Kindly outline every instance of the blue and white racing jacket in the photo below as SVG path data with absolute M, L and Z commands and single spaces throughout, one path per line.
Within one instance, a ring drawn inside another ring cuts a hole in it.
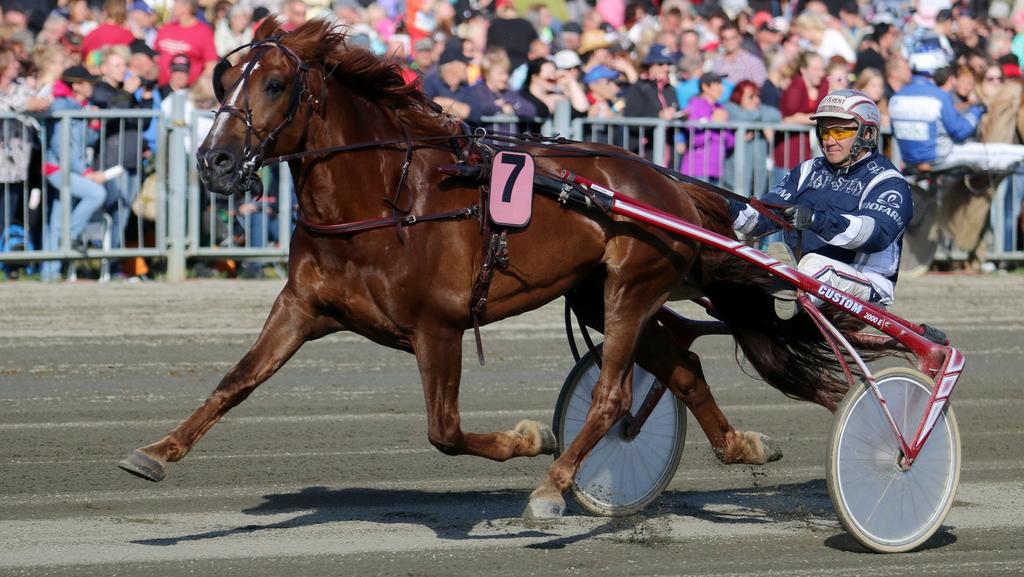
M 983 106 L 972 106 L 964 115 L 956 110 L 951 95 L 940 88 L 928 77 L 916 75 L 908 85 L 891 97 L 889 104 L 889 110 L 893 132 L 899 145 L 901 155 L 905 164 L 934 163 L 950 155 L 954 143 L 962 142 L 974 134 L 983 111 Z
M 768 203 L 811 206 L 815 214 L 810 230 L 802 235 L 802 254 L 815 253 L 849 265 L 863 274 L 875 287 L 878 301 L 887 304 L 892 301 L 893 289 L 898 273 L 903 234 L 913 215 L 913 206 L 910 188 L 903 176 L 887 157 L 873 151 L 847 168 L 835 169 L 822 157 L 804 161 L 764 196 L 763 200 Z M 774 223 L 746 204 L 730 201 L 734 229 L 746 236 L 759 236 L 780 228 Z M 785 238 L 790 247 L 796 247 L 798 237 L 795 230 L 786 230 Z

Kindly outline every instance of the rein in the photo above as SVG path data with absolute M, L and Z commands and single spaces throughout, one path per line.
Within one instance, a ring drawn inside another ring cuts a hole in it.
M 411 161 L 414 145 L 456 140 L 487 140 L 510 143 L 516 145 L 528 145 L 564 154 L 545 157 L 561 156 L 583 158 L 617 158 L 647 165 L 673 181 L 701 186 L 724 198 L 747 204 L 782 228 L 791 228 L 790 224 L 776 212 L 786 206 L 773 203 L 766 203 L 754 197 L 745 197 L 722 187 L 702 181 L 656 164 L 643 158 L 621 153 L 581 151 L 568 145 L 582 143 L 557 137 L 553 139 L 492 131 L 479 128 L 470 133 L 412 138 L 407 137 L 357 143 L 314 149 L 264 159 L 264 165 L 306 158 L 320 158 L 339 153 L 405 144 L 406 160 L 403 166 L 396 195 L 400 194 Z M 320 234 L 349 234 L 396 224 L 396 219 L 374 219 L 334 225 L 315 225 L 304 218 L 300 210 L 299 221 L 305 228 Z M 387 223 L 379 226 L 362 227 L 378 221 Z M 413 217 L 411 224 L 426 219 Z M 391 202 L 384 201 L 396 208 Z
M 284 128 L 291 124 L 301 104 L 305 103 L 311 112 L 314 102 L 325 106 L 328 73 L 324 74 L 322 96 L 318 102 L 308 90 L 308 72 L 311 67 L 283 42 L 284 35 L 276 35 L 240 46 L 224 56 L 214 69 L 213 80 L 216 96 L 222 104 L 215 115 L 223 113 L 239 118 L 246 127 L 245 148 L 243 152 L 242 182 L 252 188 L 259 167 L 308 158 L 322 159 L 327 156 L 345 152 L 404 145 L 405 157 L 393 199 L 384 201 L 393 211 L 391 218 L 378 218 L 338 224 L 320 224 L 309 221 L 299 205 L 298 222 L 306 229 L 320 235 L 349 235 L 395 225 L 399 231 L 420 222 L 441 221 L 479 216 L 480 210 L 478 205 L 450 212 L 418 216 L 411 214 L 412 204 L 407 207 L 399 206 L 400 197 L 411 165 L 415 145 L 441 142 L 490 140 L 518 145 L 527 145 L 561 153 L 566 157 L 587 158 L 617 158 L 647 165 L 673 181 L 700 186 L 728 199 L 749 205 L 767 218 L 784 228 L 791 227 L 776 211 L 783 207 L 739 195 L 726 189 L 660 166 L 646 159 L 623 153 L 581 151 L 568 145 L 582 143 L 558 137 L 550 138 L 491 131 L 480 128 L 470 131 L 466 124 L 462 133 L 411 138 L 405 125 L 401 124 L 403 137 L 333 146 L 268 157 L 263 154 Z M 242 90 L 244 109 L 224 101 L 221 77 L 231 66 L 229 57 L 245 49 L 258 50 L 229 89 L 232 93 L 247 84 L 259 61 L 272 46 L 281 50 L 297 68 L 285 118 L 264 137 L 253 125 L 248 90 Z M 258 149 L 250 149 L 250 141 L 254 138 L 260 142 Z M 303 141 L 308 127 L 308 119 L 303 131 Z

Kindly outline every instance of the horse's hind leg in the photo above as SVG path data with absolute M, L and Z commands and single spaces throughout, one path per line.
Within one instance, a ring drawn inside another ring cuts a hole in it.
M 461 428 L 458 399 L 461 374 L 463 331 L 435 326 L 430 326 L 413 337 L 413 346 L 420 372 L 426 404 L 429 441 L 439 450 L 448 455 L 466 454 L 479 456 L 498 461 L 521 456 L 534 456 L 553 453 L 558 445 L 550 427 L 535 421 L 522 420 L 511 431 L 483 433 L 464 432 Z
M 781 458 L 781 451 L 771 446 L 768 437 L 760 433 L 749 431 L 745 432 L 734 429 L 718 406 L 704 377 L 699 357 L 688 348 L 695 337 L 699 336 L 688 322 L 663 308 L 644 330 L 637 353 L 637 361 L 682 400 L 697 420 L 707 437 L 715 454 L 725 464 L 761 464 Z
M 208 398 L 188 419 L 157 442 L 136 450 L 126 459 L 118 463 L 121 468 L 135 475 L 154 481 L 160 481 L 165 477 L 167 463 L 181 460 L 202 436 L 231 408 L 243 401 L 255 388 L 268 379 L 296 352 L 303 343 L 337 331 L 342 328 L 335 320 L 318 315 L 305 300 L 301 299 L 286 287 L 278 297 L 256 342 L 246 354 L 224 377 Z

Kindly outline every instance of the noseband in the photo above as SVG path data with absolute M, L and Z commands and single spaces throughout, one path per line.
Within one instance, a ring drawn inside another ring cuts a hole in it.
M 214 69 L 212 78 L 215 96 L 221 104 L 215 115 L 215 119 L 222 113 L 236 117 L 246 126 L 246 134 L 241 162 L 242 185 L 246 187 L 252 186 L 257 179 L 256 172 L 262 166 L 267 149 L 284 129 L 291 124 L 302 102 L 306 103 L 311 110 L 314 100 L 308 89 L 308 72 L 310 67 L 291 49 L 282 43 L 283 36 L 278 35 L 239 46 L 224 56 Z M 265 134 L 255 128 L 247 87 L 250 76 L 269 49 L 277 47 L 296 68 L 293 78 L 291 92 L 286 113 L 281 122 L 272 130 Z M 227 93 L 232 94 L 241 89 L 243 97 L 242 107 L 224 101 L 225 93 L 221 80 L 224 73 L 233 66 L 228 58 L 242 50 L 254 50 L 254 56 L 246 64 L 241 75 L 229 88 Z M 254 140 L 259 143 L 254 149 L 250 143 Z

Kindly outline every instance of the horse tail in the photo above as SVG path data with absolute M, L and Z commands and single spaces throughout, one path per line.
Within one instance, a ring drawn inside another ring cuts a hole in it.
M 779 320 L 774 313 L 773 299 L 768 291 L 772 284 L 772 277 L 767 271 L 725 251 L 701 247 L 700 266 L 695 273 L 704 292 L 711 301 L 716 315 L 728 325 L 736 341 L 738 362 L 739 350 L 763 380 L 789 397 L 815 402 L 834 412 L 849 388 L 842 365 L 809 316 L 803 313 L 787 321 Z M 722 198 L 705 189 L 692 187 L 690 196 L 701 214 L 703 227 L 734 239 L 728 207 Z M 843 333 L 855 332 L 864 326 L 855 318 L 823 310 Z

